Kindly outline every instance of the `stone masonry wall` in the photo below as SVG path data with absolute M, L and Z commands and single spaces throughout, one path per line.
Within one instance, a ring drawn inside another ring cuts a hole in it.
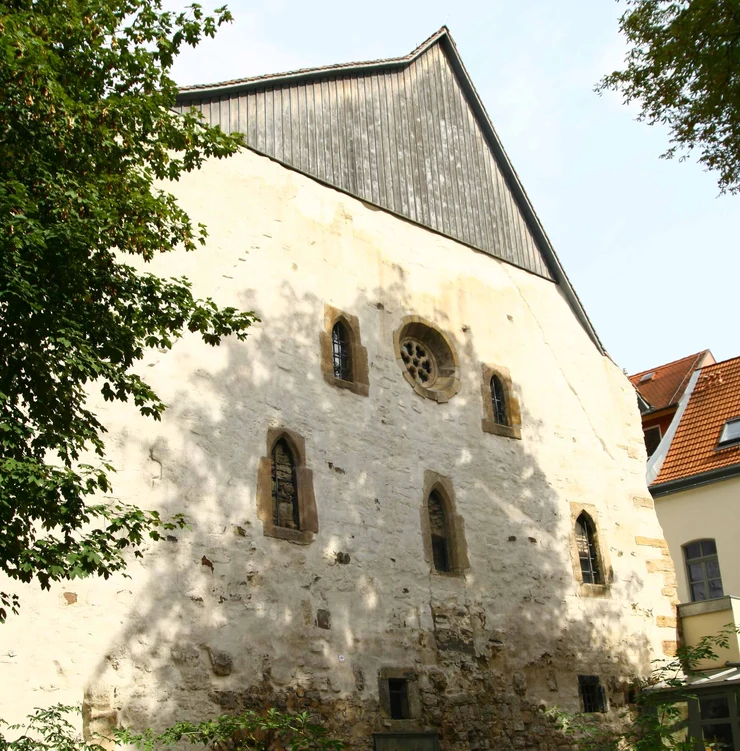
M 114 722 L 155 726 L 266 703 L 312 709 L 358 748 L 370 748 L 372 731 L 438 729 L 444 749 L 557 748 L 560 743 L 538 707 L 579 708 L 577 674 L 599 675 L 609 697 L 612 717 L 623 703 L 628 679 L 649 670 L 650 660 L 675 646 L 675 576 L 644 480 L 644 449 L 633 389 L 616 366 L 597 352 L 554 284 L 368 206 L 248 151 L 231 159 L 211 162 L 175 187 L 186 210 L 210 229 L 207 249 L 157 260 L 156 270 L 192 278 L 196 293 L 257 312 L 263 320 L 245 343 L 228 341 L 215 350 L 186 335 L 170 353 L 151 352 L 140 370 L 170 407 L 161 423 L 146 421 L 127 405 L 94 405 L 109 429 L 108 446 L 117 471 L 113 497 L 168 512 L 185 511 L 192 526 L 149 548 L 142 561 L 132 561 L 128 577 L 70 582 L 47 593 L 20 587 L 23 611 L 0 630 L 3 717 L 13 722 L 37 705 L 84 702 L 88 729 L 98 731 Z M 305 439 L 305 465 L 312 472 L 319 531 L 308 545 L 264 536 L 254 499 L 258 466 L 270 427 L 290 428 Z M 412 314 L 433 322 L 449 336 L 458 353 L 461 387 L 444 405 L 420 396 L 408 385 L 394 356 L 393 332 Z M 421 536 L 424 476 L 430 470 L 450 481 L 470 563 L 460 576 L 434 572 Z M 369 365 L 369 396 L 333 386 L 322 376 L 319 341 L 326 304 L 357 318 Z M 484 412 L 480 383 L 482 363 L 509 372 L 521 410 L 521 440 L 480 430 Z M 608 586 L 589 593 L 579 583 L 574 565 L 571 506 L 595 508 Z M 406 670 L 418 700 L 417 717 L 393 721 L 382 709 L 379 676 L 386 670 Z

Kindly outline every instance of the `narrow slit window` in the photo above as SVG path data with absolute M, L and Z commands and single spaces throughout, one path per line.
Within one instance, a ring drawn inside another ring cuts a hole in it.
M 408 688 L 408 680 L 401 678 L 388 678 L 388 689 L 390 708 L 391 719 L 410 719 Z
M 583 511 L 575 522 L 575 536 L 583 583 L 592 584 L 603 584 L 599 563 L 596 542 L 595 525 L 588 515 Z
M 444 502 L 437 491 L 432 491 L 428 500 L 428 511 L 430 527 L 433 564 L 436 571 L 443 572 L 451 572 L 448 522 Z
M 505 391 L 503 383 L 498 375 L 493 375 L 490 384 L 494 420 L 498 425 L 507 426 L 509 425 Z
M 578 675 L 579 688 L 579 692 L 582 701 L 584 713 L 605 713 L 607 708 L 606 694 L 598 676 L 592 676 Z
M 696 540 L 683 546 L 691 601 L 701 601 L 724 596 L 716 543 L 714 539 Z
M 272 488 L 273 510 L 273 522 L 275 526 L 299 530 L 300 526 L 297 486 L 294 457 L 285 439 L 280 439 L 275 444 L 272 454 Z
M 348 382 L 352 380 L 350 348 L 350 342 L 348 332 L 346 327 L 340 320 L 334 324 L 332 331 L 332 342 L 333 364 L 334 377 Z

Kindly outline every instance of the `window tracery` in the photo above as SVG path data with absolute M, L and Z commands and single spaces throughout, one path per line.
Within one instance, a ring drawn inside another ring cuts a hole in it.
M 583 583 L 588 584 L 602 584 L 603 580 L 600 568 L 596 540 L 595 528 L 590 516 L 585 512 L 581 512 L 575 523 L 575 536 Z
M 332 348 L 334 377 L 348 382 L 353 380 L 352 376 L 350 344 L 350 340 L 349 335 L 345 326 L 341 321 L 337 321 L 332 328 Z

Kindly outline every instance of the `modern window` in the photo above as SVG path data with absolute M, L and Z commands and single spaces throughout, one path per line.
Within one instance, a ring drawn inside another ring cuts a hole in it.
M 272 456 L 272 487 L 273 509 L 273 522 L 275 526 L 293 529 L 300 529 L 300 522 L 297 487 L 295 469 L 295 461 L 289 446 L 285 440 L 281 438 L 274 446 Z
M 429 518 L 433 563 L 435 570 L 441 572 L 451 572 L 449 528 L 444 502 L 438 491 L 433 490 L 429 497 L 427 507 Z
M 644 440 L 648 458 L 652 456 L 657 449 L 662 439 L 662 434 L 659 426 L 655 426 L 644 429 Z
M 719 439 L 718 446 L 721 447 L 728 446 L 740 443 L 740 416 L 726 421 L 724 425 Z
M 598 676 L 588 675 L 578 675 L 579 693 L 582 703 L 583 713 L 603 713 L 607 711 L 606 692 L 601 684 Z
M 693 601 L 701 601 L 724 596 L 716 544 L 714 539 L 704 539 L 689 543 L 683 546 L 683 550 L 691 599 Z
M 740 748 L 740 712 L 738 706 L 740 695 L 737 691 L 731 689 L 723 692 L 708 695 L 701 693 L 697 699 L 689 700 L 689 726 L 692 737 L 701 741 L 700 748 L 709 747 L 729 751 Z
M 494 420 L 497 425 L 508 426 L 509 422 L 506 400 L 506 396 L 504 384 L 499 376 L 495 374 L 491 377 L 490 386 Z
M 586 512 L 582 512 L 578 517 L 575 523 L 575 537 L 583 584 L 602 584 L 603 580 L 599 562 L 595 526 L 593 520 Z
M 352 381 L 352 375 L 350 347 L 350 341 L 346 326 L 340 320 L 334 324 L 332 331 L 332 344 L 333 366 L 334 377 L 346 381 Z

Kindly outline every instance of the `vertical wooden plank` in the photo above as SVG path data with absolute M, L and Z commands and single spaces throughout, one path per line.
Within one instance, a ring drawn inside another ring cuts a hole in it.
M 391 121 L 391 103 L 388 91 L 388 74 L 385 72 L 377 74 L 377 82 L 379 95 L 380 113 L 380 140 L 379 145 L 381 162 L 383 167 L 385 195 L 386 206 L 391 210 L 395 210 L 397 189 L 396 188 L 396 177 L 391 166 L 391 140 L 393 132 L 393 125 Z
M 448 159 L 448 150 L 445 118 L 440 75 L 440 49 L 436 46 L 429 50 L 430 88 L 433 124 L 435 128 L 437 177 L 440 204 L 441 226 L 441 231 L 447 234 L 451 234 L 450 208 L 450 183 L 446 166 Z
M 485 245 L 483 224 L 484 220 L 480 198 L 480 177 L 477 171 L 476 155 L 473 148 L 474 135 L 473 131 L 476 127 L 473 116 L 468 103 L 461 91 L 462 123 L 464 134 L 465 151 L 468 173 L 469 205 L 472 218 L 471 233 L 471 244 L 482 249 Z
M 380 204 L 392 210 L 394 203 L 393 179 L 389 159 L 389 140 L 388 101 L 385 91 L 386 76 L 385 72 L 377 72 L 373 74 L 376 105 L 374 109 L 376 120 L 376 151 L 378 163 L 379 185 L 379 196 Z
M 419 60 L 423 73 L 421 89 L 423 97 L 424 118 L 426 122 L 426 134 L 425 147 L 429 179 L 428 192 L 429 198 L 433 205 L 434 227 L 439 231 L 444 231 L 445 222 L 442 195 L 442 184 L 443 178 L 441 174 L 440 137 L 439 131 L 440 125 L 434 98 L 434 83 L 430 50 L 423 54 Z
M 358 145 L 361 164 L 358 164 L 358 175 L 362 196 L 368 200 L 372 200 L 372 177 L 367 156 L 370 149 L 369 141 L 372 136 L 368 118 L 368 107 L 367 76 L 358 76 L 356 83 L 356 94 L 357 105 L 356 110 L 358 134 Z
M 246 136 L 247 132 L 247 93 L 241 92 L 238 97 L 237 120 L 237 130 Z
M 396 180 L 397 190 L 395 197 L 396 211 L 405 216 L 410 216 L 408 201 L 408 190 L 406 172 L 406 163 L 403 157 L 405 140 L 405 120 L 400 101 L 400 77 L 397 71 L 391 71 L 386 78 L 387 82 L 391 116 L 393 124 L 392 141 L 392 148 L 390 156 L 391 168 Z

